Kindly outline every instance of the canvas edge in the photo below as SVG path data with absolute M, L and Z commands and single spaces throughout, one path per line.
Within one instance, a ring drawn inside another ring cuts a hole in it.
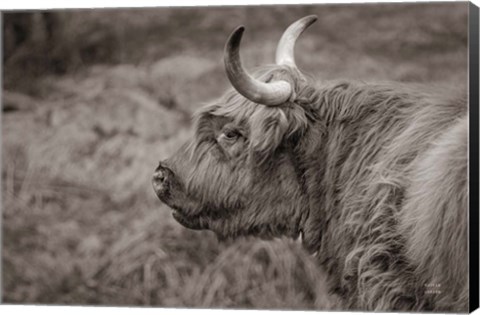
M 472 312 L 479 307 L 479 210 L 479 170 L 478 166 L 479 162 L 479 52 L 479 9 L 474 3 L 470 2 L 469 9 L 469 125 L 470 131 L 469 142 L 469 181 L 470 185 L 469 224 L 469 254 L 470 258 L 469 265 L 469 311 Z

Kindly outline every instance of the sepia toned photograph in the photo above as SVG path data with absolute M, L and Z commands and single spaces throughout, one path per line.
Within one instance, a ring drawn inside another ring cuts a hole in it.
M 468 2 L 218 6 L 7 11 L 2 13 L 2 115 L 1 120 L 2 302 L 9 304 L 72 305 L 275 310 L 436 312 L 463 313 L 478 307 L 478 280 L 470 282 L 473 268 L 478 279 L 478 261 L 470 258 L 476 249 L 468 242 L 479 214 L 471 214 L 470 183 L 469 166 L 472 149 L 469 144 L 472 109 L 478 114 L 478 68 L 476 90 L 471 89 L 471 43 L 479 44 L 469 37 L 469 21 L 478 23 L 478 7 Z

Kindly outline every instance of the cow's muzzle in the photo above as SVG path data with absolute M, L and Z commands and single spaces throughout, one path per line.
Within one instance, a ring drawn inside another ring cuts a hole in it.
M 173 170 L 167 166 L 165 162 L 160 162 L 153 175 L 152 182 L 154 190 L 159 199 L 167 205 L 173 210 L 172 215 L 177 221 L 186 227 L 192 229 L 204 229 L 207 225 L 206 221 L 202 219 L 198 213 L 194 213 L 193 209 L 197 209 L 198 207 L 196 203 L 191 201 L 186 195 L 183 188 Z
M 171 189 L 174 176 L 173 171 L 167 167 L 164 163 L 160 162 L 153 175 L 152 182 L 154 190 L 158 197 L 162 200 L 169 194 Z

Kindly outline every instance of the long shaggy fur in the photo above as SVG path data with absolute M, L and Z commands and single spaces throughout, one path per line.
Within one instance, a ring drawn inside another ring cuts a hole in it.
M 396 84 L 364 84 L 341 82 L 320 86 L 311 103 L 313 110 L 319 113 L 318 128 L 328 130 L 318 145 L 319 156 L 307 158 L 305 163 L 322 165 L 307 175 L 316 205 L 311 211 L 305 230 L 307 246 L 318 251 L 319 260 L 337 280 L 336 292 L 345 298 L 348 307 L 359 309 L 378 310 L 420 310 L 467 311 L 467 181 L 467 106 L 462 94 L 434 94 L 423 87 L 413 87 Z
M 198 114 L 196 138 L 192 144 L 183 148 L 170 165 L 184 185 L 181 205 L 171 201 L 175 209 L 183 209 L 186 220 L 196 220 L 201 227 L 213 230 L 219 235 L 233 237 L 246 234 L 294 237 L 302 233 L 305 248 L 316 256 L 329 274 L 333 292 L 343 298 L 342 308 L 365 310 L 411 310 L 466 311 L 468 302 L 467 271 L 467 139 L 468 133 L 466 95 L 464 89 L 457 92 L 444 88 L 436 90 L 424 87 L 389 83 L 377 84 L 343 81 L 314 83 L 294 69 L 284 66 L 270 66 L 255 75 L 262 81 L 283 79 L 291 83 L 296 95 L 295 101 L 276 107 L 268 107 L 250 102 L 232 90 Z M 233 124 L 243 135 L 242 139 L 228 147 L 218 139 L 223 127 Z

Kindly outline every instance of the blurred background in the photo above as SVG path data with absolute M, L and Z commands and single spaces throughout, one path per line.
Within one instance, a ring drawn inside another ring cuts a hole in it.
M 223 70 L 222 52 L 227 36 L 239 23 L 246 26 L 241 54 L 247 69 L 273 62 L 276 44 L 285 28 L 300 17 L 316 13 L 320 19 L 298 41 L 296 55 L 299 67 L 318 79 L 390 80 L 442 84 L 465 84 L 467 79 L 467 23 L 468 3 L 422 3 L 418 4 L 391 4 L 169 8 L 11 12 L 3 14 L 2 185 L 3 244 L 2 252 L 3 301 L 7 303 L 27 303 L 110 305 L 151 305 L 171 307 L 215 307 L 289 309 L 335 309 L 336 298 L 328 295 L 326 279 L 311 257 L 305 254 L 298 243 L 285 239 L 266 241 L 248 238 L 220 243 L 210 231 L 190 231 L 174 221 L 168 209 L 154 195 L 149 179 L 158 161 L 170 155 L 191 135 L 191 116 L 198 108 L 222 94 L 229 85 Z

